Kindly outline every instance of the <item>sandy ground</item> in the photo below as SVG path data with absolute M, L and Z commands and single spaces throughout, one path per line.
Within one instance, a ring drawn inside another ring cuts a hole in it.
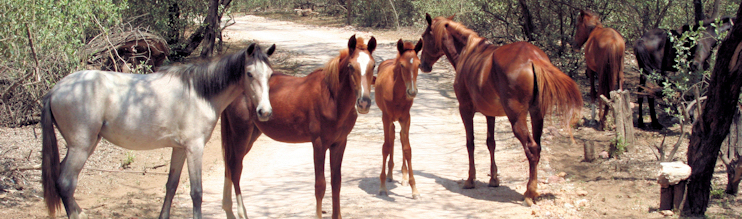
M 597 132 L 591 127 L 581 127 L 575 130 L 576 145 L 569 144 L 564 130 L 558 130 L 547 123 L 542 140 L 542 158 L 539 167 L 539 191 L 542 195 L 533 207 L 522 206 L 528 167 L 522 147 L 514 137 L 506 118 L 498 118 L 496 124 L 496 161 L 499 167 L 500 187 L 487 187 L 489 168 L 489 155 L 484 142 L 486 130 L 484 117 L 478 114 L 474 122 L 476 146 L 475 155 L 478 180 L 475 189 L 461 189 L 468 170 L 464 132 L 452 87 L 454 71 L 448 62 L 443 59 L 427 74 L 421 73 L 418 78 L 419 93 L 412 108 L 410 139 L 412 150 L 412 165 L 422 199 L 413 201 L 410 188 L 400 184 L 401 144 L 395 141 L 395 183 L 386 183 L 390 191 L 389 197 L 377 196 L 381 168 L 383 135 L 381 112 L 374 106 L 368 114 L 359 116 L 347 145 L 342 171 L 341 211 L 344 218 L 662 218 L 658 211 L 659 187 L 656 183 L 657 163 L 651 148 L 663 139 L 658 132 L 638 131 L 635 149 L 618 159 L 602 159 L 592 163 L 581 162 L 584 140 L 594 140 L 600 145 L 607 145 L 612 136 L 609 132 Z M 157 218 L 162 204 L 171 150 L 128 151 L 102 141 L 80 175 L 76 198 L 83 209 L 93 218 Z M 277 142 L 262 136 L 245 158 L 241 184 L 249 218 L 313 218 L 315 209 L 313 164 L 311 144 L 289 144 Z M 354 34 L 367 38 L 376 35 L 379 45 L 373 55 L 377 63 L 396 56 L 395 42 L 400 38 L 411 41 L 419 39 L 421 30 L 375 33 L 348 27 L 334 28 L 300 24 L 248 15 L 236 17 L 236 23 L 224 30 L 225 39 L 235 45 L 243 45 L 247 41 L 256 41 L 264 45 L 276 43 L 278 53 L 271 58 L 296 66 L 289 74 L 304 75 L 323 65 L 347 45 L 348 38 Z M 0 214 L 7 218 L 46 218 L 38 170 L 6 172 L 0 175 Z M 40 163 L 40 129 L 37 125 L 14 129 L 0 128 L 0 164 L 4 167 L 31 167 Z M 221 206 L 224 168 L 221 156 L 221 139 L 218 126 L 205 148 L 203 173 L 204 197 L 203 210 L 204 218 L 226 218 Z M 742 214 L 742 197 L 712 198 L 709 216 L 721 218 L 740 218 Z M 192 209 L 187 174 L 184 170 L 171 213 L 173 218 L 190 218 Z M 713 183 L 715 190 L 727 185 L 723 165 L 718 164 Z M 324 218 L 331 217 L 331 193 L 329 183 L 323 204 Z M 675 142 L 679 133 L 676 127 L 667 130 L 668 142 Z M 587 92 L 583 73 L 576 77 L 584 97 Z M 637 72 L 627 70 L 627 82 L 635 84 L 638 78 Z M 676 157 L 683 161 L 687 141 Z M 61 156 L 65 154 L 65 145 L 59 136 Z M 635 65 L 632 58 L 627 58 L 627 69 Z M 120 167 L 126 160 L 133 161 L 127 168 Z M 65 218 L 63 211 L 57 213 L 57 218 Z M 330 176 L 328 163 L 326 177 Z

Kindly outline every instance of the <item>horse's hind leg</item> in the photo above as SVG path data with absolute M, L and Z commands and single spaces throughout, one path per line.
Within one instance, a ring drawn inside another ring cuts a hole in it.
M 540 153 L 541 149 L 540 145 L 535 142 L 533 138 L 529 133 L 526 119 L 527 115 L 526 112 L 517 112 L 510 109 L 506 108 L 506 113 L 511 124 L 514 133 L 516 137 L 521 143 L 523 146 L 525 154 L 529 162 L 529 179 L 527 185 L 527 189 L 524 194 L 525 198 L 525 204 L 529 206 L 534 205 L 534 199 L 539 195 L 537 191 L 537 178 L 538 180 L 537 168 L 540 158 Z M 534 118 L 532 124 L 534 128 L 541 128 L 544 121 Z
M 411 165 L 411 146 L 409 140 L 410 119 L 409 112 L 407 115 L 400 119 L 401 129 L 400 135 L 403 149 L 403 161 L 402 172 L 404 178 L 407 178 L 407 174 L 409 174 L 409 184 L 412 190 L 412 199 L 420 199 L 420 194 L 416 187 L 416 183 Z
M 83 219 L 87 217 L 75 200 L 74 195 L 76 188 L 79 174 L 88 158 L 93 152 L 97 145 L 101 137 L 91 133 L 86 138 L 84 134 L 79 134 L 75 137 L 70 136 L 73 140 L 68 141 L 68 152 L 61 164 L 61 168 L 60 175 L 56 183 L 61 198 L 64 204 L 68 217 L 74 219 Z
M 646 127 L 645 126 L 643 119 L 643 107 L 644 97 L 640 96 L 637 97 L 638 110 L 638 114 L 637 127 L 642 129 Z M 638 92 L 641 92 L 640 93 L 644 91 L 643 86 L 646 86 L 646 78 L 645 73 L 640 71 L 640 83 L 639 81 L 640 86 L 638 86 Z M 655 102 L 653 101 L 655 100 L 649 100 L 651 98 L 647 97 L 649 103 L 651 109 L 651 103 Z
M 182 171 L 186 158 L 186 148 L 173 148 L 169 173 L 168 179 L 166 185 L 166 194 L 161 211 L 159 217 L 160 219 L 164 219 L 169 218 L 170 214 L 170 210 L 172 202 L 179 183 L 180 175 Z
M 488 185 L 492 187 L 499 187 L 498 171 L 495 159 L 495 151 L 496 147 L 495 136 L 495 117 L 490 116 L 486 116 L 487 124 L 487 138 L 486 142 L 490 155 L 491 171 L 490 176 L 491 174 L 490 180 Z
M 587 66 L 586 71 L 587 78 L 590 84 L 590 95 L 592 100 L 591 111 L 591 117 L 592 121 L 596 121 L 596 107 L 597 97 L 598 99 L 597 94 L 595 86 L 595 73 L 597 73 L 593 71 L 588 67 Z
M 462 121 L 465 127 L 466 137 L 466 145 L 468 154 L 469 166 L 469 175 L 468 179 L 464 183 L 463 189 L 471 189 L 475 187 L 474 181 L 476 178 L 476 173 L 474 159 L 474 142 L 473 125 L 473 121 L 474 111 L 469 107 L 464 107 L 460 104 L 459 110 Z
M 379 177 L 380 179 L 379 195 L 386 196 L 388 195 L 388 191 L 386 185 L 387 180 L 391 181 L 392 179 L 391 175 L 393 166 L 393 156 L 389 161 L 389 175 L 387 175 L 385 166 L 386 168 L 387 157 L 392 154 L 393 150 L 394 140 L 395 136 L 394 135 L 395 128 L 393 122 L 387 114 L 384 114 L 382 117 L 384 133 L 384 142 L 382 148 L 382 157 L 383 155 L 381 173 Z

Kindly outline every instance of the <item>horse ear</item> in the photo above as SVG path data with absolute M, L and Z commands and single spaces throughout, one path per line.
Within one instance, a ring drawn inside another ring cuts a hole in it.
M 397 48 L 400 55 L 404 53 L 404 41 L 403 43 L 402 39 L 399 39 L 397 43 Z
M 414 50 L 416 54 L 420 51 L 422 50 L 423 46 L 423 40 L 421 39 L 420 38 L 416 45 L 414 49 Z
M 355 50 L 357 41 L 356 39 L 356 35 L 355 34 L 351 36 L 348 42 L 348 49 L 351 51 Z
M 253 43 L 249 45 L 246 51 L 247 56 L 248 55 L 252 55 L 254 51 L 255 47 L 255 45 L 257 44 Z
M 449 17 L 448 18 L 449 20 L 453 20 L 455 16 L 455 14 L 454 14 Z
M 368 49 L 369 53 L 373 53 L 373 52 L 375 49 L 376 45 L 376 41 L 375 37 L 372 36 L 368 42 L 367 47 L 367 51 Z
M 431 16 L 427 13 L 426 14 L 426 20 L 428 24 L 428 26 L 431 26 L 432 24 L 432 20 Z
M 267 53 L 266 51 L 267 56 L 271 56 L 275 51 L 276 46 L 274 43 L 267 51 Z

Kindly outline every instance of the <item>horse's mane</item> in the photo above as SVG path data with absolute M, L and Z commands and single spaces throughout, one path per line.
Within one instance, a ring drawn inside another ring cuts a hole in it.
M 175 66 L 170 66 L 162 67 L 160 71 L 167 75 L 171 75 L 178 76 L 183 83 L 187 84 L 191 88 L 195 89 L 198 94 L 205 98 L 209 98 L 222 92 L 225 88 L 238 81 L 245 75 L 245 66 L 253 63 L 247 63 L 247 49 L 243 49 L 238 52 L 224 56 L 220 58 L 209 61 L 203 61 L 195 63 L 186 64 Z M 262 50 L 258 44 L 254 44 L 251 61 L 258 60 L 264 62 L 270 67 L 271 65 L 266 54 Z
M 451 34 L 452 37 L 457 37 L 459 41 L 465 44 L 468 38 L 473 36 L 474 37 L 480 37 L 477 33 L 472 30 L 467 28 L 465 25 L 443 17 L 438 17 L 434 23 L 433 32 L 434 39 L 437 45 L 434 45 L 438 48 L 443 48 L 443 38 L 449 31 L 446 29 L 451 28 L 457 32 L 457 35 Z
M 325 80 L 328 84 L 331 90 L 335 90 L 339 87 L 340 81 L 340 72 L 343 67 L 347 66 L 348 61 L 347 58 L 351 55 L 349 50 L 350 49 L 347 48 L 340 50 L 339 55 L 331 60 L 323 66 L 323 71 L 325 75 Z M 367 50 L 367 46 L 364 42 L 363 38 L 358 37 L 356 41 L 356 50 Z

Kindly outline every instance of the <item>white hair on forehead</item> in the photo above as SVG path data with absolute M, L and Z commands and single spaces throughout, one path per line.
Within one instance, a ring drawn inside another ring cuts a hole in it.
M 359 55 L 357 59 L 357 61 L 360 65 L 361 74 L 363 77 L 366 73 L 367 67 L 370 61 L 371 60 L 369 55 L 365 53 L 361 52 L 363 53 L 359 53 Z

